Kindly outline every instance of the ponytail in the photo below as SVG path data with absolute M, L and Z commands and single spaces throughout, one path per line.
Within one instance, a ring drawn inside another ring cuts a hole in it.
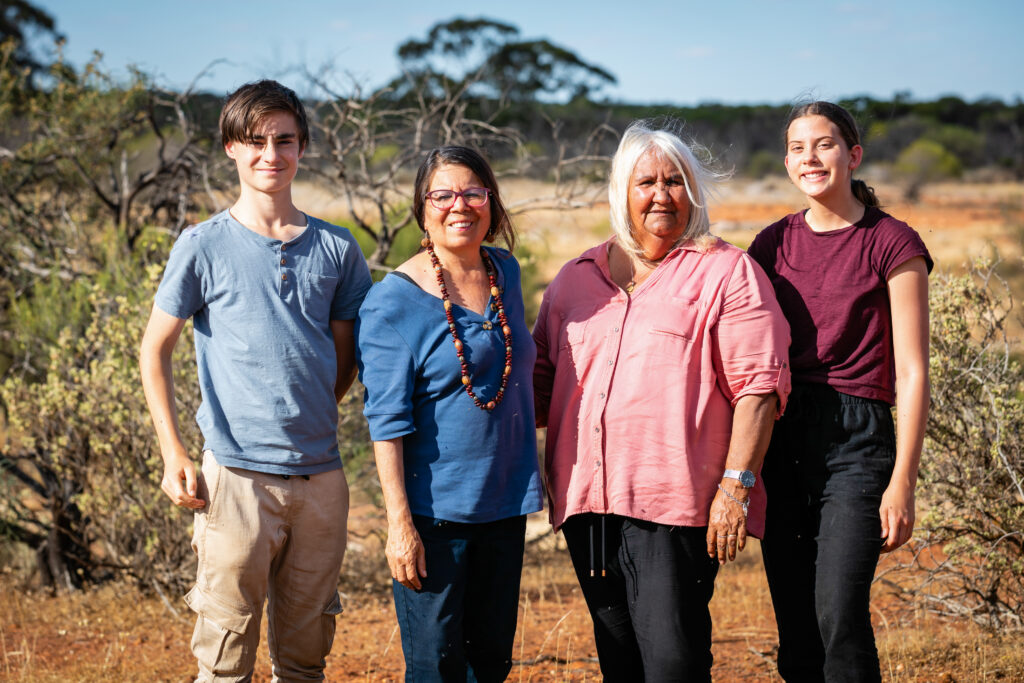
M 871 207 L 879 207 L 880 203 L 875 193 L 874 188 L 867 185 L 865 181 L 858 179 L 851 179 L 851 187 L 854 197 L 860 202 L 866 206 Z

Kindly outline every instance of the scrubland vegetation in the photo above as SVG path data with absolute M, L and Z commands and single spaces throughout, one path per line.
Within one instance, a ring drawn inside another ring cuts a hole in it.
M 215 139 L 219 94 L 165 91 L 140 72 L 124 83 L 110 78 L 99 60 L 79 70 L 35 58 L 15 31 L 6 30 L 0 53 L 0 645 L 0 678 L 11 680 L 181 680 L 188 675 L 189 618 L 179 597 L 191 580 L 190 520 L 158 491 L 162 467 L 138 381 L 135 354 L 167 251 L 182 228 L 226 206 L 235 185 Z M 953 240 L 931 281 L 933 401 L 918 493 L 919 522 L 912 544 L 884 561 L 878 574 L 876 627 L 888 680 L 1024 680 L 1024 394 L 1019 297 L 1024 287 L 1024 104 L 947 98 L 920 103 L 900 93 L 889 102 L 854 96 L 844 103 L 861 118 L 871 161 L 867 177 L 889 189 L 909 211 L 959 212 L 960 227 L 914 224 L 925 236 Z M 600 87 L 615 76 L 550 42 L 523 40 L 514 27 L 487 20 L 453 20 L 398 48 L 404 71 L 385 87 L 369 90 L 329 69 L 301 74 L 315 131 L 302 181 L 333 201 L 306 209 L 351 228 L 379 273 L 412 252 L 418 239 L 408 211 L 410 174 L 423 150 L 448 141 L 480 146 L 495 160 L 523 229 L 528 295 L 535 300 L 552 268 L 602 235 L 600 200 L 606 160 L 626 122 L 638 116 L 670 114 L 685 119 L 691 132 L 744 187 L 782 173 L 780 131 L 785 106 L 638 106 L 600 100 Z M 400 650 L 386 591 L 378 493 L 357 389 L 343 403 L 339 435 L 354 496 L 352 540 L 340 584 L 350 600 L 328 673 L 341 680 L 389 680 L 400 674 Z M 596 680 L 597 670 L 588 618 L 566 558 L 540 522 L 524 581 L 516 680 Z M 716 678 L 772 679 L 774 624 L 756 550 L 721 575 L 715 603 Z M 183 342 L 175 359 L 177 397 L 185 439 L 198 449 L 194 350 Z M 975 262 L 962 246 L 981 209 L 998 214 L 991 229 L 1019 248 Z M 744 222 L 765 225 L 788 199 L 733 199 L 711 213 L 747 208 Z M 530 227 L 538 214 L 554 225 L 556 210 L 582 216 L 566 236 Z M 965 189 L 956 197 L 932 198 L 928 188 L 959 178 Z M 459 73 L 444 71 L 444 56 L 468 57 Z M 993 206 L 984 189 L 997 181 L 1008 189 Z M 43 12 L 22 20 L 52 33 Z M 724 234 L 742 245 L 750 235 Z

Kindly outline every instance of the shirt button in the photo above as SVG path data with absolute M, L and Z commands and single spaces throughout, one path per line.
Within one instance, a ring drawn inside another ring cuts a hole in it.
M 286 281 L 287 279 L 287 274 L 285 273 L 284 275 L 283 273 L 281 277 L 282 281 Z
M 612 360 L 608 360 L 608 364 L 609 366 L 613 365 L 613 361 Z
M 286 244 L 282 244 L 281 247 L 281 251 L 286 250 L 287 246 Z
M 617 333 L 619 331 L 619 327 L 614 327 L 612 331 Z
M 281 265 L 285 265 L 286 263 L 286 259 L 284 258 L 283 257 L 280 261 Z
M 595 433 L 599 433 L 600 431 L 600 427 L 595 427 L 594 430 Z
M 599 395 L 599 398 L 604 399 L 606 396 L 607 395 L 603 392 L 602 391 Z

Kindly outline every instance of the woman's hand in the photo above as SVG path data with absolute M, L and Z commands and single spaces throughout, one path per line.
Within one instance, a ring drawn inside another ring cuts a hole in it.
M 403 442 L 401 436 L 390 440 L 372 442 L 388 518 L 388 537 L 385 549 L 386 556 L 393 578 L 407 588 L 418 590 L 422 587 L 420 577 L 426 577 L 425 548 L 415 527 L 404 483 Z
M 718 559 L 721 565 L 736 558 L 737 550 L 744 550 L 747 535 L 746 528 L 746 515 L 741 504 L 747 502 L 750 493 L 738 481 L 724 478 L 710 508 L 707 536 L 707 550 L 709 557 Z M 736 500 L 731 499 L 726 492 L 732 495 Z
M 404 586 L 414 590 L 419 590 L 423 587 L 419 577 L 427 577 L 424 546 L 416 529 L 411 520 L 389 523 L 388 536 L 385 552 L 393 578 Z
M 898 548 L 911 538 L 915 522 L 915 499 L 913 486 L 908 486 L 903 482 L 894 481 L 890 482 L 883 495 L 879 511 L 881 523 L 881 536 L 884 540 L 881 549 L 882 553 L 890 552 Z

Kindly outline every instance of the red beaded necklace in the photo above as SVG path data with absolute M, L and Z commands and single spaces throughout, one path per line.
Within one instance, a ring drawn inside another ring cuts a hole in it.
M 428 237 L 424 237 L 422 243 L 428 253 L 435 272 L 442 295 L 443 304 L 447 321 L 461 369 L 461 380 L 467 393 L 477 407 L 490 412 L 502 402 L 511 371 L 512 351 L 512 338 L 504 308 L 500 290 L 497 285 L 494 266 L 485 250 L 481 247 L 481 256 L 488 276 L 490 287 L 490 294 L 494 298 L 505 343 L 505 364 L 500 387 L 494 399 L 487 402 L 482 401 L 474 392 L 467 363 L 464 356 L 463 343 L 458 336 L 452 311 L 452 305 L 444 280 L 442 266 Z

